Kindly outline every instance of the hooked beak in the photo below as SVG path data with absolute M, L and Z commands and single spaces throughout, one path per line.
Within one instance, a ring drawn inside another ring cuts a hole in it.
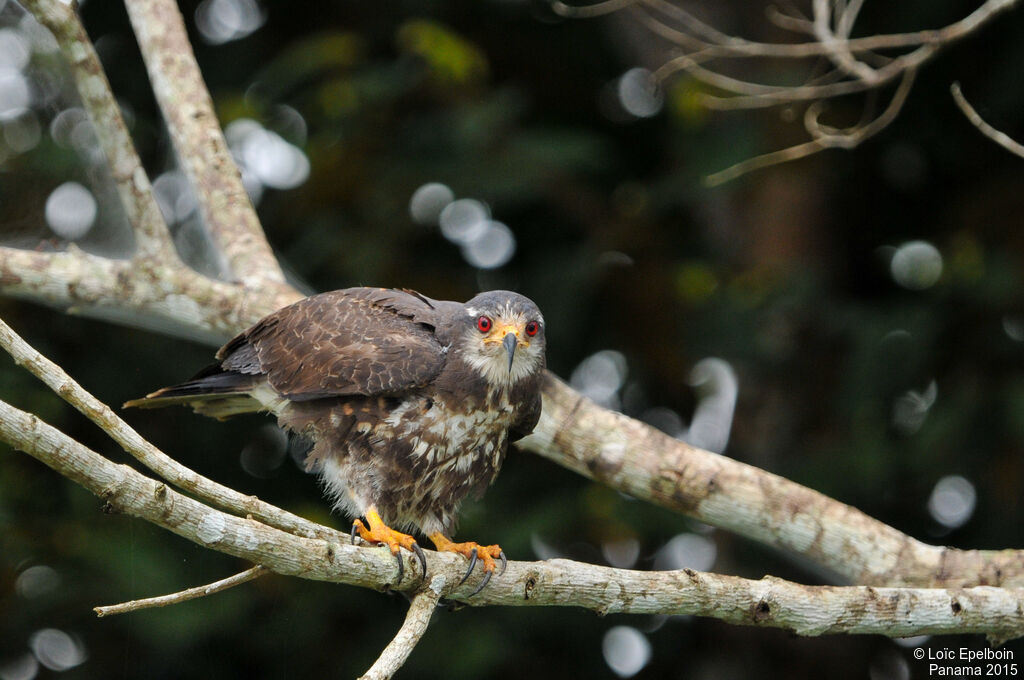
M 518 342 L 518 338 L 515 333 L 509 332 L 504 337 L 502 344 L 508 355 L 508 371 L 511 373 L 514 356 Z

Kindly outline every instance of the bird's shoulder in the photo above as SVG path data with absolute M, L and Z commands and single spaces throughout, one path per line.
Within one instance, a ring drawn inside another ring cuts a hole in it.
M 350 288 L 311 296 L 272 313 L 222 347 L 217 356 L 223 369 L 248 374 L 263 374 L 278 393 L 294 400 L 306 400 L 330 396 L 392 394 L 424 385 L 434 378 L 445 364 L 446 350 L 436 331 L 461 307 L 456 303 L 432 300 L 413 291 L 375 288 Z

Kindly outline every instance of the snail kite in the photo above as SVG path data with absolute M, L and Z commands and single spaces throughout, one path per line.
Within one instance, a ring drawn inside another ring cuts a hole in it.
M 466 303 L 434 300 L 409 290 L 353 288 L 311 296 L 271 314 L 221 347 L 216 356 L 218 362 L 184 383 L 159 390 L 125 405 L 149 408 L 184 403 L 201 414 L 221 419 L 244 412 L 273 412 L 281 426 L 312 441 L 306 467 L 318 473 L 336 508 L 355 518 L 352 531 L 371 543 L 388 545 L 402 567 L 400 548 L 414 550 L 426 570 L 425 557 L 413 538 L 401 532 L 419 528 L 439 550 L 463 553 L 470 561 L 467 578 L 479 560 L 485 573 L 478 590 L 489 582 L 497 558 L 506 561 L 500 546 L 452 542 L 459 504 L 468 495 L 480 496 L 495 478 L 510 444 L 533 431 L 541 412 L 540 384 L 545 361 L 545 323 L 535 303 L 508 290 L 481 293 Z

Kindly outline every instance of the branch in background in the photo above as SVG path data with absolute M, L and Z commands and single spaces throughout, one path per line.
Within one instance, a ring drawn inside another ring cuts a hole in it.
M 112 259 L 87 253 L 71 243 L 65 250 L 54 252 L 35 251 L 0 246 L 0 293 L 47 304 L 74 314 L 78 314 L 218 344 L 267 314 L 302 297 L 297 290 L 271 287 L 248 288 L 208 278 L 187 267 L 176 258 L 169 261 L 139 257 L 130 260 Z
M 714 186 L 755 170 L 811 155 L 829 148 L 853 148 L 884 129 L 895 119 L 919 69 L 945 47 L 972 34 L 1018 4 L 1018 0 L 987 0 L 968 16 L 943 28 L 907 33 L 850 38 L 864 0 L 812 0 L 810 18 L 787 14 L 777 9 L 768 15 L 776 24 L 814 39 L 789 43 L 766 43 L 749 40 L 722 32 L 669 0 L 612 0 L 575 8 L 556 0 L 552 4 L 554 12 L 566 17 L 593 17 L 628 8 L 647 29 L 678 47 L 681 53 L 666 61 L 653 75 L 660 83 L 681 72 L 722 94 L 700 93 L 701 100 L 709 109 L 755 109 L 800 103 L 809 104 L 803 123 L 811 141 L 757 156 L 710 175 L 705 181 Z M 898 81 L 899 85 L 886 112 L 842 131 L 821 136 L 819 119 L 823 103 L 840 96 L 875 92 Z M 815 59 L 826 57 L 832 67 L 815 77 L 811 69 L 804 84 L 776 85 L 747 76 L 733 77 L 715 68 L 717 64 L 737 59 Z M 911 49 L 896 57 L 880 55 L 877 50 Z
M 981 117 L 965 98 L 957 81 L 950 85 L 950 90 L 954 100 L 960 110 L 977 129 L 984 135 L 1007 150 L 1019 157 L 1024 158 L 1024 146 L 1006 134 L 993 127 L 985 121 Z
M 862 584 L 961 587 L 980 585 L 1024 587 L 1024 550 L 985 551 L 952 549 L 924 544 L 849 506 L 786 479 L 726 457 L 692 447 L 631 418 L 604 410 L 551 375 L 544 383 L 542 419 L 532 435 L 520 441 L 518 446 L 546 457 L 574 471 L 637 498 L 673 509 L 703 522 L 802 556 L 853 582 Z
M 232 576 L 207 585 L 191 588 L 175 593 L 162 596 L 140 599 L 113 605 L 95 607 L 94 612 L 100 617 L 127 613 L 144 609 L 171 605 L 211 595 L 241 584 L 246 583 L 267 573 L 267 570 L 259 564 L 251 568 Z
M 187 138 L 178 151 L 198 159 L 205 172 L 195 174 L 204 214 L 212 210 L 233 227 L 226 227 L 214 220 L 212 228 L 219 235 L 230 263 L 244 273 L 244 286 L 207 278 L 186 266 L 179 257 L 96 53 L 71 3 L 54 0 L 27 0 L 25 5 L 54 36 L 70 66 L 78 92 L 94 126 L 136 240 L 136 250 L 130 260 L 109 259 L 86 253 L 72 244 L 60 252 L 42 252 L 0 246 L 0 292 L 43 302 L 77 313 L 214 342 L 222 341 L 257 319 L 303 296 L 285 283 L 263 235 L 222 138 L 206 94 L 204 108 L 194 103 L 201 95 L 164 101 L 165 115 L 184 124 L 170 127 L 176 141 Z M 170 83 L 158 66 L 154 67 L 167 95 L 170 87 L 185 88 L 185 81 Z M 180 37 L 169 24 L 163 25 L 160 34 Z M 163 58 L 178 43 L 161 44 Z M 201 79 L 193 86 L 206 93 Z M 213 135 L 221 141 L 220 147 L 209 141 Z M 177 53 L 175 63 L 180 65 L 184 57 Z
M 190 44 L 181 14 L 175 0 L 127 0 L 126 7 L 146 65 L 151 83 L 185 174 L 197 195 L 200 212 L 221 255 L 225 258 L 233 276 L 246 287 L 266 286 L 270 284 L 284 285 L 284 276 L 263 232 L 227 146 Z
M 602 614 L 619 613 L 709 616 L 734 624 L 775 627 L 810 636 L 839 633 L 877 634 L 900 637 L 923 634 L 985 633 L 997 642 L 1024 635 L 1024 624 L 1018 612 L 1024 609 L 1024 589 L 982 587 L 946 590 L 941 589 L 805 586 L 769 577 L 758 580 L 691 571 L 645 572 L 611 568 L 564 560 L 550 560 L 542 562 L 510 562 L 502 577 L 493 579 L 485 590 L 467 601 L 481 576 L 475 575 L 464 584 L 445 587 L 440 595 L 475 605 L 542 606 L 579 606 Z M 205 547 L 251 561 L 281 574 L 368 587 L 416 590 L 424 585 L 417 569 L 408 564 L 402 583 L 391 583 L 396 571 L 391 551 L 299 537 L 252 520 L 217 511 L 123 465 L 116 465 L 33 416 L 0 401 L 0 439 L 36 458 L 102 498 L 108 510 L 138 516 Z M 458 555 L 430 551 L 429 568 L 433 580 L 439 577 L 447 584 L 459 583 L 466 561 Z
M 822 106 L 820 101 L 812 103 L 805 112 L 805 128 L 814 136 L 812 141 L 748 159 L 706 177 L 704 182 L 710 186 L 716 186 L 758 169 L 805 157 L 826 149 L 836 148 L 851 149 L 885 129 L 898 115 L 909 94 L 916 74 L 916 70 L 908 70 L 885 110 L 877 117 L 866 123 L 861 123 L 846 129 L 838 129 L 822 124 L 819 119 Z
M 165 222 L 152 192 L 149 180 L 134 147 L 117 102 L 113 95 L 97 55 L 71 3 L 58 0 L 26 0 L 22 3 L 31 11 L 37 20 L 53 33 L 70 68 L 78 92 L 106 157 L 128 221 L 134 231 L 139 255 L 146 258 L 155 258 L 168 263 L 178 259 Z

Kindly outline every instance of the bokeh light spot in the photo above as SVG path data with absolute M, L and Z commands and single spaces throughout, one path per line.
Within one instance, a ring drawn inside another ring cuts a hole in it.
M 195 11 L 196 26 L 203 38 L 211 44 L 221 44 L 246 37 L 261 27 L 267 17 L 254 0 L 203 0 Z
M 942 275 L 943 267 L 943 259 L 937 248 L 928 242 L 922 241 L 910 241 L 898 247 L 892 257 L 890 267 L 893 278 L 897 283 L 905 288 L 913 290 L 924 290 L 936 284 Z
M 488 220 L 483 225 L 483 230 L 476 237 L 464 244 L 462 250 L 464 258 L 473 266 L 483 269 L 493 269 L 504 265 L 510 260 L 516 250 L 516 241 L 513 233 L 504 223 Z
M 965 524 L 973 514 L 976 504 L 976 493 L 974 485 L 964 477 L 957 475 L 952 475 L 941 478 L 936 484 L 928 501 L 928 509 L 933 519 L 945 527 L 955 529 Z
M 0 662 L 0 680 L 33 680 L 37 675 L 39 671 L 39 665 L 34 656 L 27 653 L 21 656 L 8 661 Z
M 601 548 L 603 556 L 611 567 L 626 569 L 632 568 L 636 563 L 639 557 L 641 548 L 640 543 L 634 536 L 628 536 L 603 542 Z
M 440 217 L 445 208 L 454 200 L 454 195 L 451 189 L 442 183 L 433 182 L 422 185 L 414 192 L 410 200 L 409 209 L 411 217 L 417 224 L 434 226 L 439 224 Z
M 15 581 L 15 591 L 21 596 L 27 599 L 38 597 L 53 591 L 59 585 L 60 577 L 56 570 L 46 565 L 34 565 L 21 572 Z
M 606 662 L 613 672 L 620 677 L 624 678 L 633 676 L 645 667 L 649 663 L 652 652 L 650 643 L 640 631 L 630 626 L 616 626 L 607 631 L 602 641 L 602 651 Z
M 258 478 L 271 478 L 280 467 L 286 458 L 288 446 L 288 438 L 286 433 L 276 425 L 268 424 L 259 428 L 251 439 L 243 448 L 240 455 L 240 464 L 247 473 Z
M 486 224 L 489 218 L 489 211 L 483 203 L 474 199 L 467 199 L 451 201 L 441 212 L 439 218 L 439 225 L 443 235 L 449 240 L 458 244 L 470 243 L 486 230 Z
M 0 33 L 0 68 L 22 70 L 28 65 L 31 55 L 31 47 L 28 40 L 18 31 L 11 28 L 1 28 Z
M 653 75 L 649 70 L 641 68 L 633 68 L 624 73 L 618 81 L 616 90 L 620 104 L 627 113 L 637 118 L 647 118 L 657 115 L 660 111 L 664 102 L 662 91 Z
M 676 535 L 657 552 L 654 562 L 654 569 L 663 571 L 683 569 L 687 568 L 699 571 L 709 571 L 713 566 L 717 557 L 717 547 L 712 539 L 696 534 L 687 532 Z
M 31 92 L 27 79 L 18 70 L 7 67 L 0 67 L 0 120 L 6 120 L 19 117 L 25 109 L 29 108 L 32 101 Z
M 37 630 L 29 639 L 29 646 L 39 663 L 51 670 L 58 671 L 65 671 L 83 663 L 87 657 L 83 646 L 69 635 L 63 631 L 51 628 Z
M 573 371 L 570 377 L 570 385 L 585 396 L 599 404 L 608 408 L 618 408 L 620 403 L 619 394 L 627 376 L 627 363 L 623 354 L 613 350 L 602 350 L 584 359 Z
M 55 189 L 47 199 L 45 207 L 45 219 L 55 234 L 65 239 L 74 240 L 83 237 L 94 224 L 98 209 L 96 201 L 91 192 L 78 182 L 66 182 Z

